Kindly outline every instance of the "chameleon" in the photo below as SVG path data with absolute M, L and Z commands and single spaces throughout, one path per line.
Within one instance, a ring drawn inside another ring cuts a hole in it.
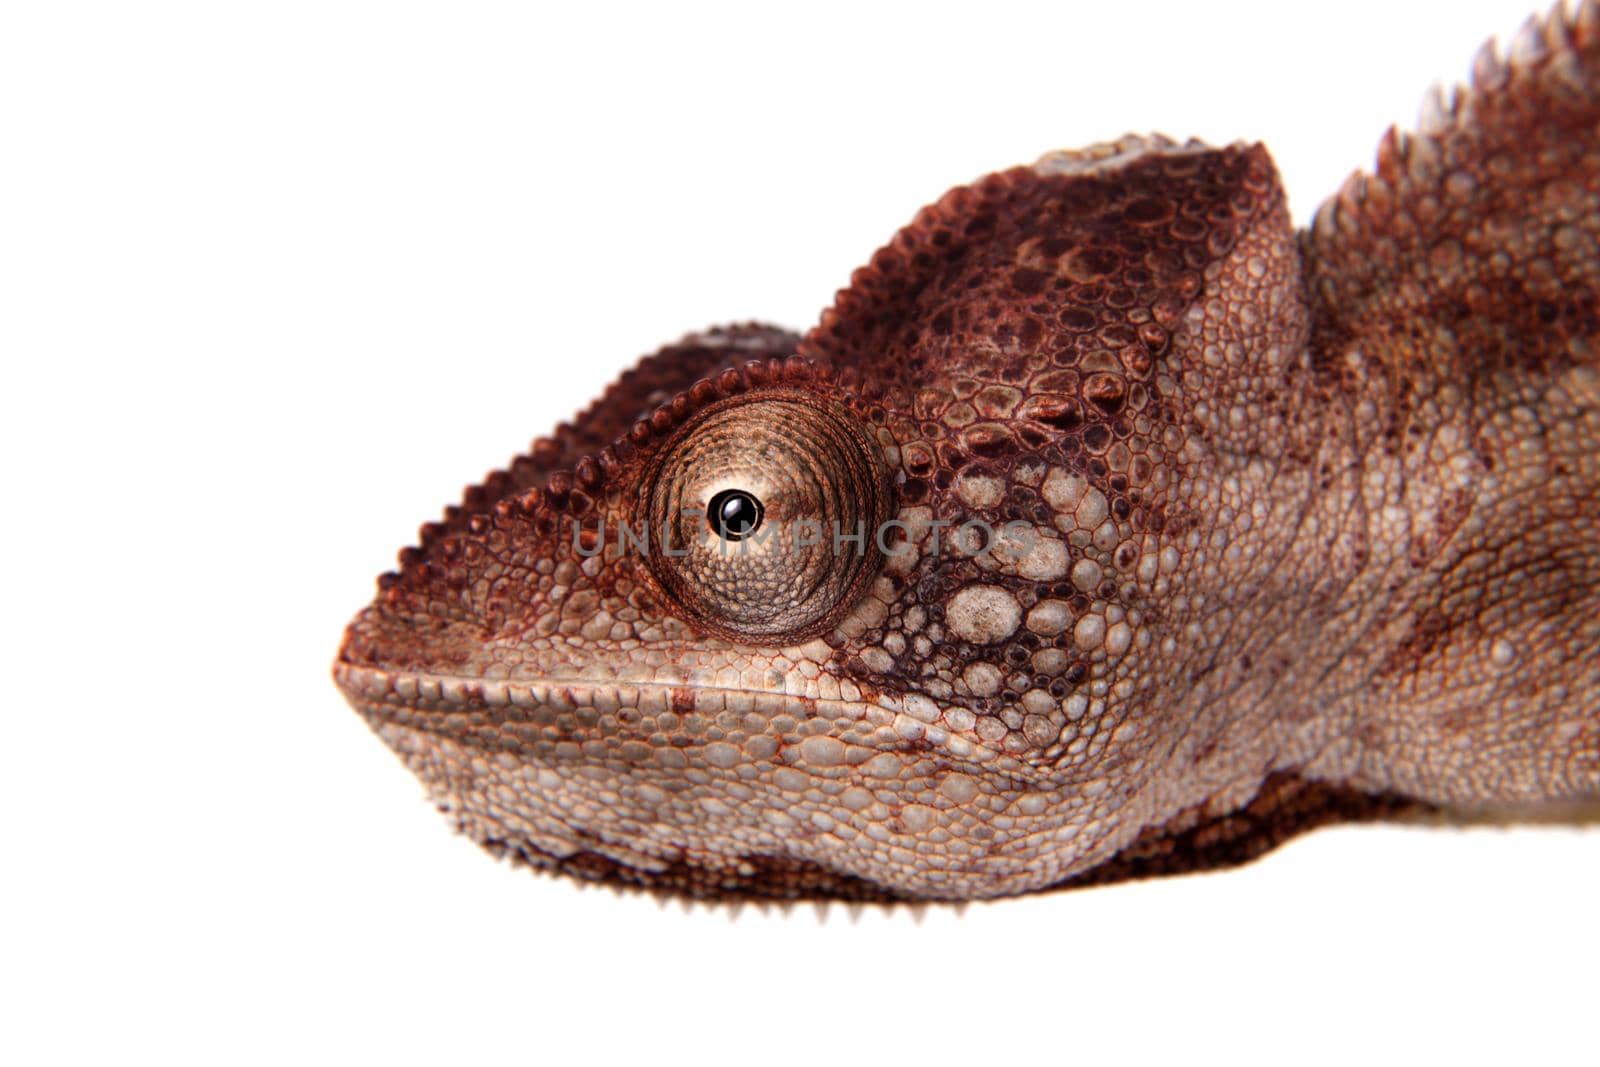
M 462 833 L 513 862 L 583 880 L 705 900 L 965 901 L 1227 867 L 1328 822 L 1389 818 L 1565 818 L 1600 798 L 1600 2 L 1531 18 L 1505 49 L 1486 43 L 1465 86 L 1428 96 L 1415 132 L 1387 131 L 1370 172 L 1356 173 L 1297 230 L 1267 148 L 1131 135 L 991 174 L 926 206 L 861 268 L 805 334 L 753 322 L 697 332 L 643 359 L 588 406 L 426 525 L 345 632 L 333 673 L 344 695 Z

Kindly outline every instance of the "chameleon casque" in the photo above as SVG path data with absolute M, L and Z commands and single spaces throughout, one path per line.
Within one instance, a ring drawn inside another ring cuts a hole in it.
M 1429 99 L 1417 133 L 1387 133 L 1372 174 L 1357 174 L 1297 233 L 1266 149 L 1130 136 L 988 176 L 929 205 L 865 265 L 808 334 L 747 324 L 693 335 L 642 360 L 588 408 L 426 526 L 346 632 L 334 673 L 348 699 L 463 831 L 498 854 L 577 877 L 705 898 L 965 900 L 1236 863 L 1326 821 L 1417 813 L 1538 815 L 1600 798 L 1600 3 L 1530 21 L 1501 57 L 1491 42 L 1476 58 L 1470 87 Z M 831 531 L 867 530 L 865 542 L 757 536 L 810 520 Z M 647 549 L 617 535 L 623 526 L 654 535 Z

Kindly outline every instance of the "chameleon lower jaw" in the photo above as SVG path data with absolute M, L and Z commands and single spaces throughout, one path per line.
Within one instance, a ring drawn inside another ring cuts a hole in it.
M 1005 896 L 1053 885 L 1096 862 L 1109 843 L 1074 822 L 1070 809 L 1081 799 L 1037 768 L 885 705 L 714 687 L 566 679 L 507 681 L 381 670 L 339 662 L 333 674 L 352 706 L 425 784 L 434 803 L 468 836 L 500 856 L 582 878 L 719 899 L 961 900 Z M 1009 792 L 998 796 L 972 783 L 1007 782 Z M 661 723 L 681 725 L 664 737 Z

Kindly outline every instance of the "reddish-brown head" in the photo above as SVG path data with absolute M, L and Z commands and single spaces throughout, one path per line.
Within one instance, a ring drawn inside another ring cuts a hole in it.
M 807 338 L 751 326 L 696 336 L 651 356 L 588 411 L 431 525 L 348 632 L 337 670 L 352 700 L 474 837 L 538 865 L 701 894 L 971 897 L 1052 885 L 1115 853 L 1160 813 L 1193 801 L 1167 770 L 1198 758 L 1239 773 L 1223 723 L 1207 711 L 1230 536 L 1250 528 L 1253 487 L 1296 441 L 1285 429 L 1284 382 L 1303 362 L 1306 327 L 1294 242 L 1270 160 L 1260 147 L 1209 148 L 1133 139 L 994 175 L 927 208 L 859 273 Z

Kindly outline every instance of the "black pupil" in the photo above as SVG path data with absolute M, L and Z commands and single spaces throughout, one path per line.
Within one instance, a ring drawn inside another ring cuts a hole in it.
M 722 491 L 713 496 L 708 505 L 708 521 L 713 531 L 726 540 L 737 541 L 760 526 L 763 515 L 763 505 L 755 496 L 741 489 L 732 489 Z

